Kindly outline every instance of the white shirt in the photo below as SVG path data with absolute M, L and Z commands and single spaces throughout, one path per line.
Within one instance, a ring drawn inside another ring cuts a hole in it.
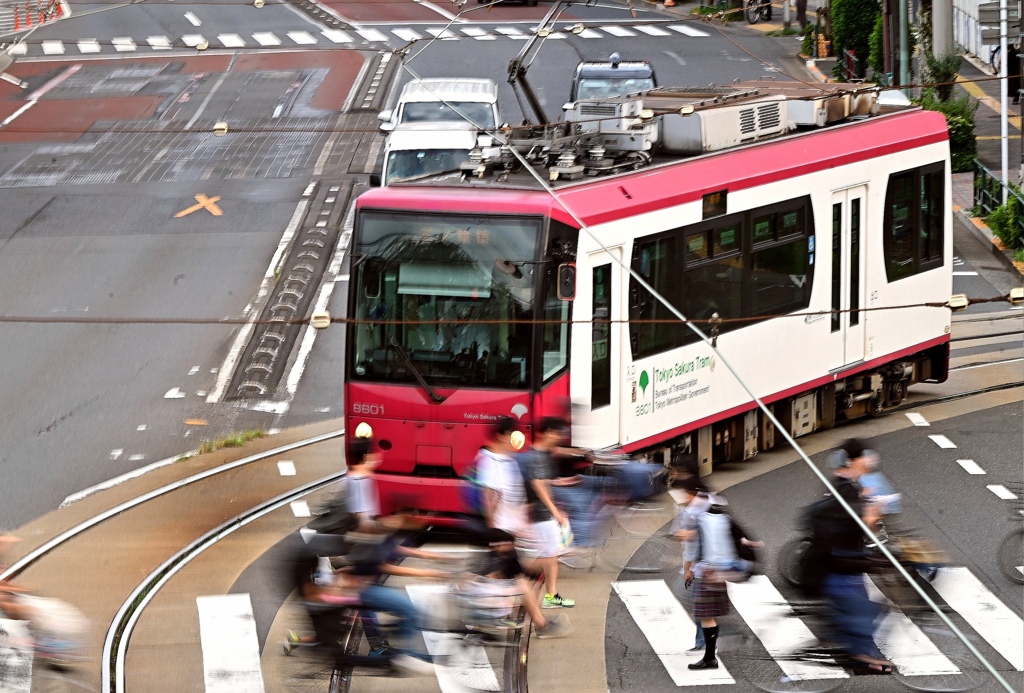
M 349 512 L 367 515 L 367 519 L 373 519 L 380 515 L 380 503 L 375 480 L 371 476 L 357 475 L 350 475 L 346 476 L 347 496 L 346 500 Z
M 526 496 L 523 478 L 517 462 L 508 456 L 481 449 L 478 462 L 479 484 L 498 493 L 498 501 L 492 519 L 493 526 L 515 535 L 523 530 L 526 524 Z

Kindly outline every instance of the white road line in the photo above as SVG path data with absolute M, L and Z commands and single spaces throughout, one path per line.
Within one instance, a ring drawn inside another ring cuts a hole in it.
M 709 33 L 706 32 L 686 24 L 680 25 L 669 25 L 668 28 L 681 34 L 692 37 L 708 37 Z
M 460 23 L 465 23 L 466 20 L 462 19 L 440 7 L 426 0 L 415 0 L 413 1 L 439 14 L 447 19 Z
M 997 598 L 965 567 L 945 567 L 940 569 L 932 585 L 941 597 L 966 620 L 968 624 L 1018 671 L 1024 671 L 1024 620 Z
M 202 24 L 201 20 L 192 12 L 186 12 L 184 15 L 185 19 L 190 22 L 193 26 L 197 27 Z
M 632 31 L 623 27 L 613 25 L 611 26 L 603 26 L 598 28 L 612 35 L 618 37 L 632 37 L 637 35 Z
M 9 55 L 26 55 L 27 51 L 27 43 L 21 42 L 13 45 L 6 50 Z
M 665 30 L 657 26 L 649 25 L 639 25 L 632 27 L 639 31 L 652 36 L 670 36 L 671 32 Z
M 137 426 L 136 431 L 141 432 L 143 432 L 147 430 L 147 425 L 145 424 L 141 424 Z
M 187 395 L 179 388 L 175 387 L 165 393 L 164 398 L 167 399 L 178 399 L 183 398 Z
M 263 693 L 265 689 L 261 671 L 259 645 L 249 593 L 211 596 L 201 596 L 196 599 L 199 619 L 206 693 Z
M 352 36 L 345 32 L 340 30 L 324 30 L 320 32 L 329 40 L 335 43 L 351 43 L 353 40 Z
M 4 693 L 30 693 L 32 687 L 34 650 L 31 644 L 31 636 L 28 629 L 28 622 L 22 621 L 0 619 L 0 632 L 4 632 L 5 638 L 3 653 Z
M 109 456 L 111 460 L 116 460 L 120 458 L 123 454 L 123 449 L 115 449 L 111 451 Z
M 735 684 L 734 680 L 720 659 L 718 669 L 690 670 L 686 667 L 697 659 L 686 655 L 690 636 L 695 630 L 695 625 L 663 580 L 613 582 L 613 587 L 634 620 L 645 636 L 676 686 L 699 686 L 715 684 Z
M 119 37 L 111 39 L 111 43 L 118 52 L 130 52 L 135 51 L 137 47 L 133 39 L 129 37 Z
M 929 422 L 924 418 L 924 416 L 918 413 L 907 413 L 906 415 L 909 420 L 916 426 L 930 426 Z
M 202 43 L 206 43 L 206 39 L 201 35 L 190 35 L 184 35 L 181 37 L 184 44 L 188 46 L 193 48 Z
M 523 34 L 520 30 L 514 27 L 509 27 L 496 27 L 495 31 L 509 38 L 516 39 L 522 39 L 524 40 L 529 38 L 528 36 Z
M 281 45 L 281 41 L 275 34 L 268 32 L 261 32 L 252 34 L 253 39 L 262 46 L 276 46 Z
M 761 575 L 752 577 L 744 583 L 728 583 L 728 590 L 731 603 L 773 658 L 789 653 L 799 644 L 814 641 L 814 635 L 802 621 L 792 615 L 792 609 L 767 577 Z M 791 661 L 783 657 L 775 660 L 785 677 L 796 680 L 812 680 L 848 678 L 848 674 L 838 667 L 798 661 Z
M 427 28 L 426 31 L 436 38 L 446 39 L 455 38 L 459 38 L 450 29 L 440 28 Z
M 0 127 L 7 125 L 35 105 L 39 100 L 30 100 L 22 106 L 0 123 Z
M 435 669 L 439 687 L 442 693 L 463 693 L 468 690 L 494 691 L 501 690 L 496 676 L 483 647 L 472 646 L 457 642 L 457 636 L 428 631 L 424 631 L 423 636 L 428 653 L 432 656 L 447 658 L 447 665 Z M 406 589 L 413 604 L 423 613 L 437 613 L 446 606 L 438 600 L 446 598 L 447 588 L 441 585 L 408 585 Z
M 292 39 L 297 45 L 309 45 L 316 44 L 317 40 L 312 35 L 305 31 L 292 31 L 287 33 L 288 37 Z
M 286 460 L 277 462 L 280 476 L 296 476 L 296 468 L 293 461 Z
M 49 55 L 64 54 L 65 50 L 63 42 L 59 40 L 45 40 L 41 42 L 41 48 L 44 54 Z
M 979 272 L 973 271 L 953 271 L 952 274 L 954 276 L 977 276 Z
M 466 27 L 460 29 L 463 33 L 477 40 L 486 41 L 496 40 L 496 37 L 485 31 L 477 27 Z
M 379 31 L 371 28 L 367 29 L 356 29 L 356 33 L 368 41 L 373 42 L 387 42 L 388 39 L 386 35 Z
M 941 448 L 946 449 L 955 449 L 957 446 L 944 435 L 929 435 L 929 438 L 937 445 Z
M 405 28 L 398 28 L 391 31 L 397 36 L 404 41 L 415 41 L 423 38 L 423 36 L 417 32 L 413 30 Z
M 1004 486 L 996 484 L 997 485 L 988 485 L 987 488 L 995 494 L 999 498 L 1002 500 L 1014 500 L 1018 498 L 1016 494 L 1012 492 Z
M 167 50 L 172 47 L 169 39 L 165 36 L 151 36 L 146 39 L 147 42 L 153 50 Z
M 216 37 L 225 47 L 232 48 L 245 47 L 245 41 L 237 34 L 221 34 Z
M 599 39 L 604 37 L 601 33 L 589 28 L 587 28 L 578 34 L 581 38 L 592 39 Z
M 945 656 L 923 631 L 904 614 L 893 608 L 882 620 L 875 633 L 875 641 L 882 653 L 894 664 L 902 675 L 911 676 L 945 673 L 959 673 L 959 668 Z M 869 578 L 865 583 L 869 594 L 874 601 L 884 602 L 886 598 Z
M 311 512 L 307 502 L 303 500 L 298 501 L 294 501 L 289 504 L 294 516 L 298 518 L 311 517 Z
M 968 473 L 974 475 L 983 475 L 987 473 L 973 460 L 969 459 L 961 459 L 956 462 Z

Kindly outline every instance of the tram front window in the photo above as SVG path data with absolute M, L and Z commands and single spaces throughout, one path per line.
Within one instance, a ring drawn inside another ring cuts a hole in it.
M 353 286 L 355 323 L 349 333 L 354 347 L 350 375 L 355 380 L 386 382 L 426 382 L 433 386 L 526 387 L 530 371 L 531 322 L 536 264 L 534 260 L 540 221 L 529 219 L 481 218 L 465 216 L 364 212 L 360 215 L 354 259 L 357 264 Z

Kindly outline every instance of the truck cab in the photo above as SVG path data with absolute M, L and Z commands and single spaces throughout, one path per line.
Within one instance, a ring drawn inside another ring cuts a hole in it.
M 653 90 L 658 86 L 653 68 L 648 61 L 623 61 L 618 53 L 613 53 L 608 61 L 579 63 L 575 71 L 569 98 L 570 103 L 583 99 L 616 97 Z
M 466 122 L 448 122 L 441 124 L 429 122 L 400 123 L 390 132 L 386 140 L 381 181 L 383 185 L 459 170 L 459 165 L 468 161 L 471 150 L 477 145 L 478 129 Z
M 482 130 L 490 130 L 500 124 L 497 102 L 498 91 L 496 83 L 489 79 L 438 78 L 417 80 L 404 85 L 394 109 L 383 110 L 378 116 L 380 130 L 387 134 L 400 125 L 420 123 L 432 124 L 436 127 L 452 123 L 465 123 L 467 118 Z

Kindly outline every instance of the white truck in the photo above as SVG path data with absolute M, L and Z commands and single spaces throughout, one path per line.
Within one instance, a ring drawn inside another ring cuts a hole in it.
M 434 123 L 414 123 L 399 124 L 389 134 L 386 141 L 381 179 L 384 185 L 429 175 L 459 170 L 459 164 L 468 161 L 470 152 L 476 144 L 479 131 L 469 123 L 446 123 L 441 127 Z

